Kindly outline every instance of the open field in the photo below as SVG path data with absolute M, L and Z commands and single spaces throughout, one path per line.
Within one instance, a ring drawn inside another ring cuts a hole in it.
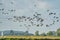
M 0 36 L 0 40 L 60 40 L 60 37 L 48 36 Z

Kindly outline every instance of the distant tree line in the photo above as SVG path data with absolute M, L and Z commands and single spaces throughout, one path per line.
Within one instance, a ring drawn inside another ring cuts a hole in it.
M 57 31 L 50 31 L 46 33 L 43 33 L 39 34 L 39 31 L 37 31 L 35 32 L 35 36 L 60 36 L 60 28 L 58 28 Z
M 59 28 L 55 31 L 50 31 L 46 33 L 43 33 L 39 34 L 39 31 L 35 31 L 35 33 L 34 34 L 30 33 L 27 31 L 26 32 L 20 31 L 15 31 L 11 30 L 3 31 L 3 35 L 1 31 L 0 33 L 0 36 L 3 36 L 1 35 L 6 36 L 10 36 L 8 35 L 12 36 L 16 35 L 14 36 L 60 36 L 60 28 Z

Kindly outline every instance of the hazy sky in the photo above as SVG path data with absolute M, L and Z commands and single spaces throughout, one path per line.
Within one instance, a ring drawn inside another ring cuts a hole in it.
M 4 8 L 4 11 L 1 11 L 0 9 L 0 28 L 1 31 L 6 30 L 15 30 L 22 31 L 26 31 L 28 29 L 24 26 L 20 27 L 19 25 L 22 24 L 23 26 L 23 23 L 15 22 L 8 20 L 7 19 L 7 18 L 12 17 L 15 15 L 16 16 L 22 16 L 23 15 L 32 17 L 32 14 L 34 14 L 34 12 L 37 12 L 42 14 L 42 16 L 40 16 L 46 20 L 42 23 L 47 24 L 48 24 L 52 23 L 52 19 L 53 15 L 49 16 L 48 14 L 50 13 L 46 11 L 49 10 L 50 10 L 50 12 L 56 13 L 56 16 L 60 17 L 60 4 L 60 0 L 0 0 L 0 8 L 1 9 Z M 30 27 L 29 32 L 33 33 L 37 30 L 41 32 L 39 33 L 51 31 L 56 31 L 57 28 L 60 28 L 60 20 L 58 23 L 57 21 L 54 25 L 53 25 L 49 27 L 45 27 L 45 25 L 42 27 L 38 27 L 34 26 Z M 8 11 L 12 9 L 16 10 L 13 12 Z M 6 13 L 10 13 L 8 15 L 2 14 L 3 12 Z M 1 5 L 2 2 L 4 4 Z M 36 4 L 36 8 L 35 6 Z M 60 19 L 59 17 L 59 21 Z M 55 20 L 54 18 L 53 20 Z M 27 22 L 27 24 L 28 24 L 28 23 Z

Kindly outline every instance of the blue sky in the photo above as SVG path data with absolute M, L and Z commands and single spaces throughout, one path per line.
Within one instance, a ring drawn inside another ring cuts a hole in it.
M 3 3 L 3 5 L 0 5 L 0 9 L 3 8 L 4 8 L 4 11 L 0 11 L 0 29 L 1 31 L 8 30 L 15 30 L 22 31 L 26 31 L 28 29 L 24 26 L 21 27 L 18 25 L 22 24 L 23 25 L 25 23 L 14 22 L 6 19 L 9 18 L 10 18 L 14 16 L 24 16 L 22 15 L 27 16 L 34 17 L 31 15 L 35 13 L 33 12 L 37 12 L 42 14 L 42 16 L 41 17 L 45 19 L 44 23 L 43 21 L 44 25 L 43 27 L 39 27 L 33 26 L 29 27 L 29 31 L 30 33 L 34 33 L 36 30 L 40 31 L 40 33 L 51 31 L 56 31 L 58 27 L 59 29 L 60 27 L 60 21 L 58 22 L 57 22 L 53 25 L 49 27 L 45 27 L 45 24 L 49 24 L 52 23 L 52 20 L 56 20 L 57 19 L 52 19 L 53 15 L 50 16 L 48 15 L 50 11 L 51 12 L 56 13 L 56 16 L 60 17 L 60 0 L 0 0 L 0 3 Z M 6 13 L 10 13 L 8 15 L 2 14 L 2 12 Z M 12 9 L 16 10 L 13 12 L 8 11 Z M 47 10 L 50 10 L 48 13 Z M 26 24 L 29 24 L 27 21 Z M 36 6 L 37 7 L 34 6 L 35 4 Z M 13 1 L 13 5 L 12 3 Z M 58 19 L 60 20 L 60 18 Z

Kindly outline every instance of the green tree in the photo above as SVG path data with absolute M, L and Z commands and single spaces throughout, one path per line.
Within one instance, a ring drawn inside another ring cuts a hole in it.
M 60 37 L 60 28 L 58 28 L 56 32 L 58 37 L 59 35 Z
M 54 31 L 49 31 L 47 34 L 47 36 L 56 36 L 56 32 Z
M 26 37 L 28 35 L 28 31 L 27 30 L 24 34 Z
M 39 36 L 39 31 L 36 31 L 35 34 L 35 36 Z
M 10 30 L 10 35 L 14 35 L 14 31 L 12 30 Z
M 41 33 L 40 36 L 46 36 L 46 34 L 45 33 Z

